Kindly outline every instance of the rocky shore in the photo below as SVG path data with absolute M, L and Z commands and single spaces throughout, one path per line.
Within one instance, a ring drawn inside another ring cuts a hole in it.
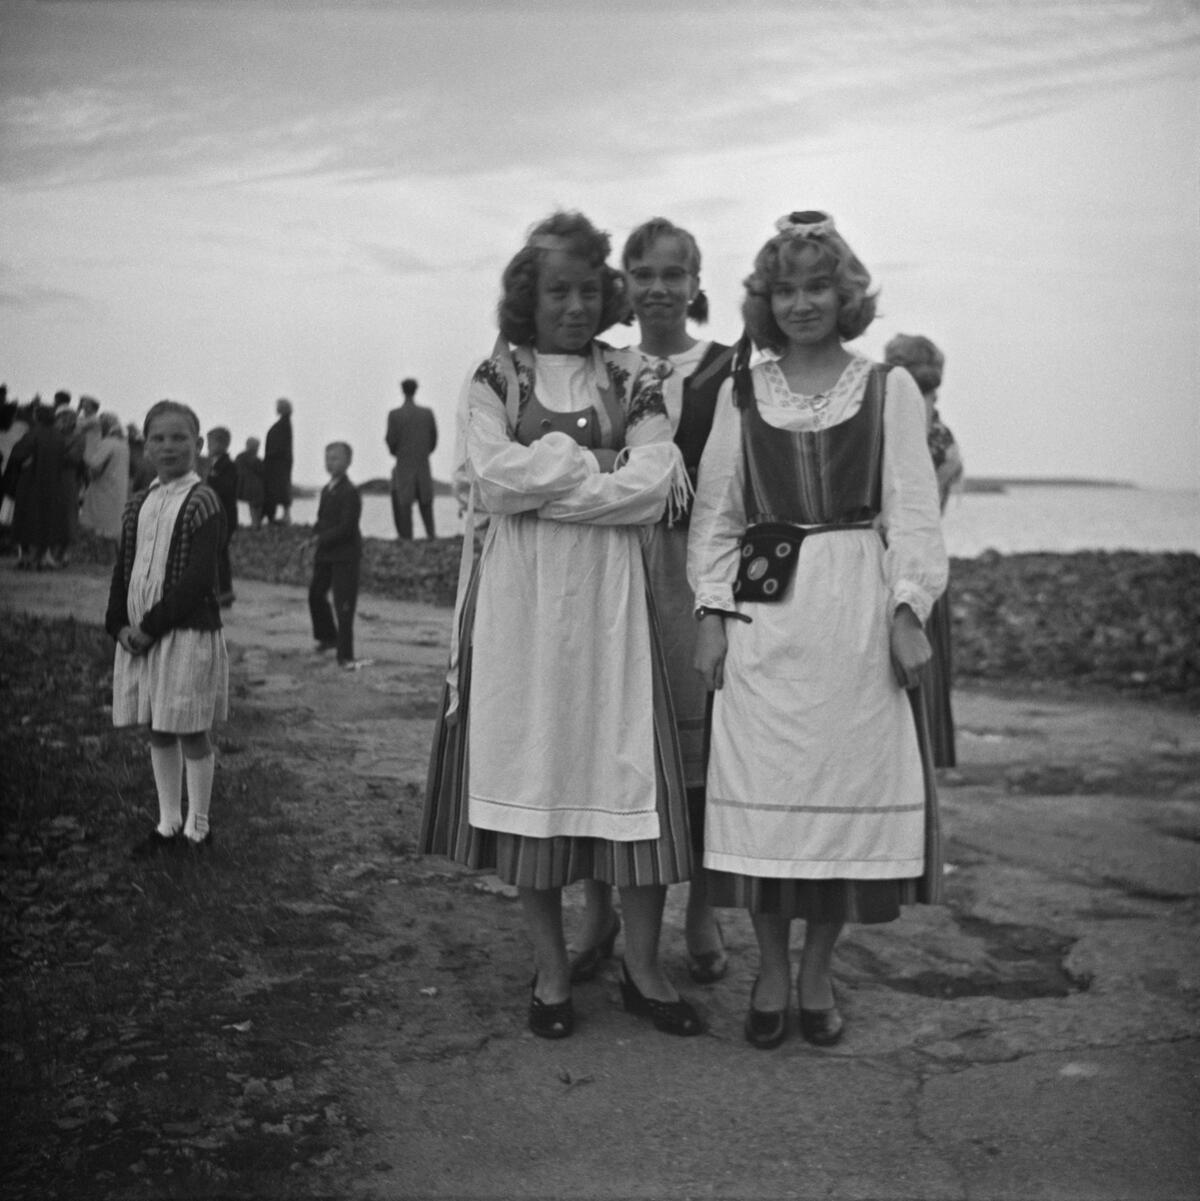
M 973 559 L 952 559 L 951 602 L 954 626 L 954 674 L 958 684 L 974 683 L 1100 687 L 1130 695 L 1181 700 L 1200 707 L 1200 556 L 1188 553 L 1087 552 L 1002 555 L 990 551 Z M 365 540 L 361 590 L 378 596 L 452 606 L 458 574 L 461 538 L 406 542 Z M 312 568 L 309 526 L 270 527 L 240 530 L 233 544 L 234 577 L 306 586 Z M 80 548 L 81 555 L 96 554 L 96 548 Z

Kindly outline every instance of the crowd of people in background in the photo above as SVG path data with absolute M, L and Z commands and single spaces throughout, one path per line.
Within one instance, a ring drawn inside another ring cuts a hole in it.
M 18 570 L 55 570 L 67 565 L 82 534 L 105 542 L 115 558 L 126 502 L 153 484 L 157 472 L 146 456 L 144 431 L 137 423 L 124 423 L 117 413 L 103 409 L 95 397 L 58 390 L 48 404 L 38 394 L 25 403 L 9 398 L 7 385 L 0 385 L 0 553 L 13 555 Z M 231 458 L 232 433 L 223 426 L 207 431 L 207 454 L 198 457 L 200 477 L 214 489 L 225 511 L 226 533 L 218 554 L 219 600 L 225 608 L 234 602 L 229 544 L 238 525 L 239 501 L 248 507 L 251 528 L 290 522 L 293 460 L 290 401 L 281 397 L 276 403 L 277 419 L 266 434 L 266 454 L 259 458 L 260 439 L 248 437 L 243 452 Z

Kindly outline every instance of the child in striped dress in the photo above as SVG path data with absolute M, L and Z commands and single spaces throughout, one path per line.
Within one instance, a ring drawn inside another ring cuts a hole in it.
M 113 718 L 115 727 L 148 725 L 151 757 L 159 804 L 159 823 L 132 851 L 139 858 L 166 851 L 211 849 L 213 842 L 208 819 L 216 760 L 210 735 L 214 722 L 227 717 L 228 663 L 217 596 L 217 556 L 225 536 L 225 517 L 219 498 L 196 474 L 197 457 L 203 444 L 197 415 L 184 404 L 164 399 L 150 408 L 144 424 L 145 452 L 158 474 L 154 483 L 131 498 L 124 511 L 120 547 L 112 579 L 105 626 L 117 644 L 114 663 Z M 184 778 L 189 802 L 186 823 L 182 811 Z

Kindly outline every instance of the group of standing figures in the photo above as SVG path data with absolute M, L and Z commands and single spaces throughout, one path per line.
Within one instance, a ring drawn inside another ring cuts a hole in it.
M 264 520 L 269 524 L 289 524 L 292 501 L 292 474 L 294 461 L 291 401 L 280 397 L 276 402 L 276 420 L 267 431 L 264 447 L 257 437 L 247 437 L 244 450 L 234 458 L 236 500 L 248 505 L 251 529 L 259 529 Z M 260 445 L 263 449 L 263 457 L 259 457 Z
M 71 407 L 71 395 L 65 391 L 56 392 L 52 406 L 36 398 L 26 406 L 8 402 L 5 388 L 0 389 L 0 451 L 3 540 L 13 542 L 18 570 L 54 570 L 66 564 L 81 529 L 113 542 L 119 535 L 121 515 L 128 492 L 144 481 L 139 438 L 130 438 L 116 413 L 100 410 L 99 402 L 90 396 L 80 397 L 77 409 Z
M 700 1034 L 704 1020 L 663 971 L 658 948 L 667 886 L 690 880 L 686 925 L 689 973 L 700 984 L 720 979 L 728 964 L 715 909 L 748 909 L 761 955 L 744 1035 L 757 1048 L 778 1047 L 789 1031 L 791 921 L 807 923 L 797 978 L 800 1033 L 814 1045 L 834 1045 L 844 1032 L 830 973 L 833 950 L 845 922 L 890 922 L 906 903 L 939 899 L 941 866 L 933 762 L 919 688 L 932 654 L 925 628 L 948 577 L 926 403 L 910 372 L 846 350 L 875 317 L 870 275 L 824 212 L 790 213 L 758 252 L 744 289 L 745 334 L 736 349 L 694 339 L 686 323 L 706 317 L 699 246 L 687 231 L 656 217 L 628 237 L 620 271 L 609 265 L 610 240 L 581 214 L 558 212 L 536 226 L 503 273 L 497 344 L 473 374 L 466 396 L 465 467 L 469 488 L 464 554 L 470 557 L 476 521 L 487 520 L 479 556 L 463 565 L 446 693 L 434 737 L 421 849 L 495 874 L 518 889 L 535 957 L 526 1018 L 537 1036 L 566 1038 L 576 1025 L 572 986 L 591 977 L 625 931 L 619 986 L 625 1010 L 676 1036 Z M 584 925 L 573 953 L 563 933 L 562 888 L 586 884 Z M 641 344 L 617 351 L 596 338 L 632 309 Z

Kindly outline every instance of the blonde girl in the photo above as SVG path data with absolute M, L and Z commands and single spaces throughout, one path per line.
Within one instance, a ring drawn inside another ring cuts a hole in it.
M 807 923 L 796 986 L 801 1035 L 819 1047 L 842 1038 L 843 1022 L 830 979 L 833 949 L 845 922 L 890 922 L 903 902 L 936 900 L 939 892 L 936 798 L 915 688 L 931 653 L 922 626 L 947 577 L 935 477 L 926 445 L 924 402 L 908 372 L 877 364 L 843 345 L 865 332 L 876 310 L 870 275 L 824 212 L 806 211 L 786 215 L 756 258 L 743 305 L 747 334 L 730 384 L 723 390 L 701 465 L 691 529 L 688 570 L 699 620 L 695 663 L 715 695 L 707 784 L 705 854 L 712 903 L 749 909 L 761 958 L 745 1024 L 746 1039 L 761 1050 L 779 1046 L 788 1030 L 790 924 L 797 917 Z

